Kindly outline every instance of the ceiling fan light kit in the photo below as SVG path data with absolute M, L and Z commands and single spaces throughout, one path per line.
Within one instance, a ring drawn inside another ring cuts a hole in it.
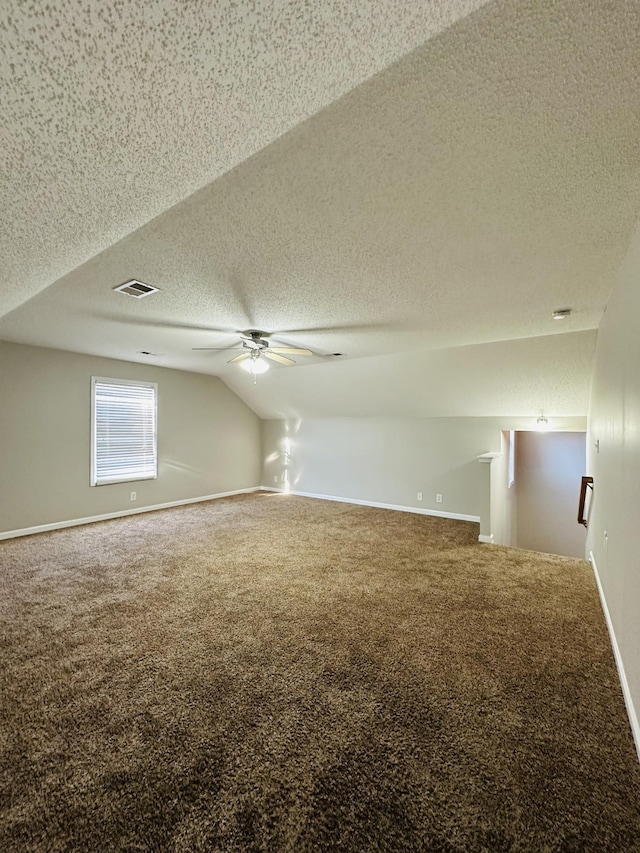
M 313 355 L 312 351 L 305 348 L 281 346 L 271 347 L 267 338 L 270 334 L 256 330 L 250 330 L 240 334 L 242 353 L 228 360 L 229 364 L 237 363 L 246 371 L 254 377 L 254 385 L 257 375 L 266 372 L 269 368 L 268 360 L 287 366 L 297 363 L 289 355 L 308 356 Z M 238 344 L 230 347 L 202 347 L 192 348 L 196 350 L 238 350 Z
M 240 365 L 245 371 L 254 376 L 254 382 L 256 375 L 266 373 L 269 369 L 269 365 L 265 359 L 261 357 L 260 353 L 257 351 L 253 351 L 257 354 L 246 355 Z

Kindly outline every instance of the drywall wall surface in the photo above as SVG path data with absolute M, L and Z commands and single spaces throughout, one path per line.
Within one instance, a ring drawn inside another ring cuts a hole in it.
M 226 386 L 215 377 L 58 351 L 0 342 L 0 532 L 121 511 L 258 486 L 260 477 L 260 419 Z M 158 386 L 158 479 L 90 487 L 90 444 L 91 376 L 156 382 Z M 130 499 L 131 491 L 138 493 L 134 504 Z
M 516 472 L 517 528 L 516 547 L 584 559 L 586 555 L 586 530 L 576 521 L 581 481 L 586 469 L 585 434 L 565 432 L 531 432 L 518 432 L 516 447 Z
M 465 515 L 480 516 L 489 499 L 485 465 L 477 461 L 477 455 L 500 448 L 500 429 L 492 420 L 459 418 L 442 419 L 368 418 L 339 418 L 283 421 L 268 420 L 263 422 L 263 485 L 316 494 L 376 502 Z M 442 503 L 436 501 L 436 494 L 442 494 Z
M 640 715 L 640 227 L 635 234 L 600 326 L 595 359 L 588 427 L 588 473 L 594 478 L 593 498 L 589 517 L 588 546 L 595 560 L 636 713 Z
M 500 455 L 491 462 L 490 471 L 490 478 L 491 532 L 494 544 L 511 546 L 513 542 L 512 530 L 513 496 L 514 489 L 509 487 L 509 431 L 501 431 L 500 440 Z

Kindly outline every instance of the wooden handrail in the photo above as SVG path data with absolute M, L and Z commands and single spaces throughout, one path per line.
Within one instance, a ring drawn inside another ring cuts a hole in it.
M 578 514 L 578 522 L 586 527 L 587 527 L 587 520 L 584 516 L 586 497 L 586 493 L 587 487 L 593 490 L 593 477 L 587 476 L 583 476 L 581 480 L 581 486 L 579 503 Z

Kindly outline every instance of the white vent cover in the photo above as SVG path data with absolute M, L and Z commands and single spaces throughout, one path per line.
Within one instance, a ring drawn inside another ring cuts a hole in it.
M 159 291 L 159 289 L 151 286 L 140 281 L 133 279 L 122 284 L 114 288 L 115 291 L 121 292 L 136 298 L 142 298 L 151 294 Z

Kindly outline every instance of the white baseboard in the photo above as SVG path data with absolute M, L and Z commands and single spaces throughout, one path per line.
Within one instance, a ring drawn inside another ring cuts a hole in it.
M 595 558 L 591 550 L 587 556 L 592 566 L 604 614 L 614 655 L 631 729 L 639 760 L 640 760 L 640 725 L 631 695 L 621 655 L 615 634 L 613 625 L 599 575 Z
M 22 529 L 0 532 L 0 540 L 18 537 L 106 520 L 168 508 L 226 497 L 241 494 L 259 491 L 261 487 L 257 486 L 248 488 L 193 498 L 179 500 L 155 505 L 140 507 L 93 516 L 56 522 Z
M 340 497 L 292 490 L 288 491 L 281 488 L 262 486 L 260 490 L 272 492 L 291 494 L 291 495 L 352 504 L 412 513 L 418 514 L 479 523 L 480 517 L 476 516 L 419 508 L 409 506 L 397 505 L 351 498 Z
M 482 543 L 491 544 L 495 543 L 494 542 L 494 535 L 492 534 L 480 534 L 478 537 L 478 541 Z

